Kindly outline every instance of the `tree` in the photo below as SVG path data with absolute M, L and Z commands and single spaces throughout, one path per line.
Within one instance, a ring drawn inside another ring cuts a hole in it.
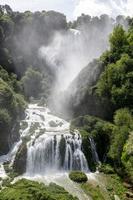
M 29 98 L 32 97 L 33 97 L 37 98 L 39 95 L 41 91 L 42 87 L 42 76 L 40 72 L 35 70 L 32 68 L 28 68 L 28 69 L 25 74 L 23 78 L 22 79 L 22 83 L 24 90 L 25 95 Z
M 127 37 L 126 33 L 121 25 L 119 25 L 115 27 L 112 34 L 110 36 L 110 40 L 109 38 L 110 44 L 110 48 L 113 58 L 114 62 L 115 61 L 119 60 L 122 54 L 122 53 L 126 53 L 127 52 L 127 48 L 128 44 Z
M 102 74 L 97 84 L 97 92 L 100 97 L 107 98 L 113 106 L 113 107 L 115 110 L 123 107 L 128 107 L 132 109 L 133 107 L 133 103 L 132 105 L 133 99 L 133 59 L 128 56 L 129 55 L 126 54 L 122 55 L 122 56 L 120 60 L 119 60 L 115 63 L 107 65 L 106 69 L 105 70 Z
M 119 165 L 123 162 L 121 162 L 121 158 L 123 150 L 123 148 L 128 138 L 130 131 L 133 130 L 133 117 L 130 111 L 129 110 L 124 108 L 117 111 L 116 112 L 114 117 L 114 121 L 115 125 L 113 131 L 112 140 L 109 153 L 109 157 L 111 157 L 114 161 L 114 163 Z
M 121 159 L 124 166 L 125 166 L 126 172 L 130 178 L 130 179 L 133 183 L 133 132 L 131 132 L 127 141 L 125 145 L 124 146 L 122 155 Z

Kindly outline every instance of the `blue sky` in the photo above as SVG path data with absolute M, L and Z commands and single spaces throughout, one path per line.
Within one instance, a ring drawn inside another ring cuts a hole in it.
M 133 16 L 133 0 L 0 0 L 0 4 L 7 4 L 11 6 L 13 10 L 23 11 L 28 10 L 34 11 L 39 10 L 55 10 L 64 13 L 67 17 L 67 19 L 73 19 L 80 15 L 82 13 L 89 14 L 93 16 L 98 16 L 104 13 L 107 14 L 111 15 L 113 17 L 120 14 Z

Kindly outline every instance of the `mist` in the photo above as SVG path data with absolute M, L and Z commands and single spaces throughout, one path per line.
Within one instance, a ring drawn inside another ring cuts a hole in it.
M 65 15 L 54 11 L 31 12 L 27 11 L 23 13 L 15 12 L 15 13 L 8 7 L 7 9 L 14 21 L 17 25 L 13 27 L 13 22 L 11 27 L 14 31 L 10 40 L 10 45 L 9 49 L 13 59 L 14 70 L 18 76 L 18 78 L 24 81 L 23 88 L 27 98 L 34 97 L 32 98 L 39 99 L 44 98 L 45 102 L 58 110 L 67 110 L 65 108 L 64 101 L 68 101 L 68 97 L 76 91 L 80 86 L 78 83 L 77 78 L 84 68 L 89 65 L 87 72 L 87 80 L 82 80 L 85 85 L 89 82 L 93 82 L 99 72 L 96 71 L 97 67 L 88 64 L 93 61 L 93 59 L 99 58 L 103 52 L 109 48 L 109 36 L 113 29 L 118 24 L 122 24 L 126 29 L 128 24 L 125 16 L 118 16 L 115 20 L 107 15 L 102 15 L 99 17 L 93 17 L 83 14 L 75 20 L 71 22 L 67 22 Z M 35 74 L 35 79 L 39 80 L 37 93 L 36 95 L 33 88 L 37 88 L 36 81 L 34 82 L 31 77 L 31 73 Z M 76 99 L 75 102 L 79 102 L 82 97 L 82 94 L 80 99 Z M 28 94 L 28 88 L 33 91 Z M 30 67 L 33 70 L 29 70 Z M 26 84 L 26 80 L 28 80 Z M 80 84 L 84 86 L 84 84 Z
M 90 29 L 85 25 L 80 25 L 75 29 L 68 29 L 67 31 L 61 32 L 55 32 L 51 41 L 49 45 L 47 46 L 41 46 L 38 53 L 40 58 L 46 60 L 46 61 L 51 69 L 56 72 L 56 81 L 53 90 L 53 92 L 59 91 L 64 91 L 68 88 L 70 84 L 77 76 L 82 69 L 91 61 L 95 58 L 98 58 L 104 50 L 105 51 L 108 47 L 108 36 L 112 29 L 112 24 L 109 25 L 104 27 L 104 32 L 102 29 L 101 31 L 95 26 Z M 99 37 L 96 37 L 98 33 Z
M 42 45 L 39 49 L 38 54 L 39 58 L 45 60 L 50 69 L 55 72 L 55 80 L 54 84 L 51 89 L 50 97 L 48 103 L 49 105 L 53 104 L 52 108 L 55 107 L 56 111 L 62 112 L 67 114 L 67 109 L 65 108 L 64 101 L 69 101 L 69 96 L 73 95 L 77 91 L 79 87 L 78 83 L 76 79 L 79 74 L 89 63 L 95 59 L 99 58 L 103 52 L 109 48 L 109 36 L 113 29 L 113 27 L 120 23 L 126 28 L 127 26 L 126 21 L 121 15 L 115 20 L 106 15 L 103 15 L 99 17 L 94 17 L 92 18 L 88 15 L 83 15 L 78 17 L 76 21 L 71 24 L 70 28 L 64 31 L 55 31 L 52 38 L 48 45 Z M 87 70 L 88 75 L 88 79 L 82 81 L 85 81 L 86 85 L 90 82 L 94 81 L 99 73 L 99 69 L 93 65 L 90 65 L 88 71 Z M 82 98 L 82 94 L 79 99 L 75 99 L 75 102 L 79 102 Z M 63 99 L 65 94 L 65 100 Z

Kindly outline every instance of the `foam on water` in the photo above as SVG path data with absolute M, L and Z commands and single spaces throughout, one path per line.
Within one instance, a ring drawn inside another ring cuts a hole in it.
M 31 136 L 31 138 L 27 145 L 28 152 L 27 155 L 27 163 L 26 174 L 33 176 L 39 174 L 44 175 L 50 172 L 65 171 L 74 170 L 89 171 L 87 161 L 83 152 L 82 151 L 82 139 L 78 131 L 75 130 L 72 134 L 70 131 L 70 124 L 64 120 L 52 115 L 49 109 L 44 107 L 40 107 L 35 104 L 33 105 L 29 105 L 29 107 L 26 111 L 27 116 L 24 122 L 27 122 L 28 126 L 23 136 L 26 134 L 31 135 L 30 130 L 33 123 L 37 125 Z M 29 130 L 27 133 L 27 129 Z

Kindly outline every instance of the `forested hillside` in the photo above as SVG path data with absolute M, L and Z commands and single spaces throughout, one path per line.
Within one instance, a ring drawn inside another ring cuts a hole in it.
M 132 182 L 133 180 L 133 169 L 132 145 L 130 146 L 132 142 L 133 120 L 133 95 L 132 97 L 133 91 L 133 30 L 132 21 L 131 19 L 129 28 L 127 32 L 119 25 L 115 27 L 109 39 L 110 43 L 110 49 L 104 53 L 102 55 L 98 61 L 100 67 L 102 64 L 102 73 L 94 80 L 90 83 L 77 88 L 76 95 L 72 98 L 77 100 L 80 96 L 80 101 L 74 105 L 75 101 L 72 105 L 74 108 L 74 115 L 83 115 L 75 119 L 71 124 L 81 129 L 82 137 L 88 138 L 89 136 L 94 137 L 97 145 L 98 153 L 99 151 L 100 160 L 113 166 L 117 173 L 124 177 Z M 83 79 L 87 79 L 88 73 L 86 74 L 87 70 L 84 69 L 81 73 L 77 79 L 77 81 L 83 82 Z M 93 117 L 95 114 L 103 119 L 109 121 L 101 121 L 101 119 Z M 89 152 L 85 146 L 85 151 Z M 102 115 L 103 111 L 107 114 Z M 89 66 L 85 68 L 89 70 Z M 100 103 L 100 109 L 98 108 Z M 87 116 L 89 114 L 92 116 Z

